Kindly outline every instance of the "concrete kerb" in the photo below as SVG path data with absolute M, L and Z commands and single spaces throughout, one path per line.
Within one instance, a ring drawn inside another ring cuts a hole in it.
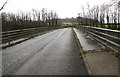
M 87 70 L 90 76 L 91 74 L 92 76 L 92 70 L 91 72 L 90 67 L 86 60 L 86 59 L 84 55 L 85 51 L 84 51 L 82 46 L 81 45 L 80 40 L 79 42 L 78 36 L 75 30 L 74 29 L 73 27 L 72 29 L 74 33 L 74 36 L 78 47 L 80 51 L 79 53 L 82 57 L 85 63 Z

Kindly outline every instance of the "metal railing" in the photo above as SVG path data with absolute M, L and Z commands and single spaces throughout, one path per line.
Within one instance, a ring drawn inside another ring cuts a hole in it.
M 113 30 L 101 28 L 96 27 L 82 26 L 75 26 L 79 29 L 82 29 L 83 30 L 89 34 L 93 36 L 93 38 L 94 38 L 100 42 L 114 51 L 119 54 L 120 54 L 120 31 L 116 30 Z
M 2 41 L 2 45 L 4 43 L 8 43 L 15 40 L 22 38 L 26 38 L 28 36 L 41 32 L 48 30 L 57 29 L 57 27 L 39 27 L 35 28 L 31 28 L 18 30 L 15 30 L 3 32 L 0 33 L 2 36 L 1 38 L 0 36 L 0 40 Z

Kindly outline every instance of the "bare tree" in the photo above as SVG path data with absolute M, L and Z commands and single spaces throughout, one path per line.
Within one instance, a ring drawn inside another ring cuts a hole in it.
M 105 17 L 105 12 L 106 8 L 105 10 L 106 6 L 107 5 L 103 4 L 100 6 L 100 19 L 101 27 L 104 27 L 105 19 L 104 21 Z
M 120 28 L 120 0 L 118 3 L 118 28 Z
M 58 24 L 58 17 L 57 13 L 54 13 L 55 25 L 56 27 Z
M 89 4 L 87 4 L 88 8 L 86 10 L 88 11 L 85 11 L 84 7 L 82 7 L 82 12 L 78 14 L 78 15 L 77 19 L 79 24 L 85 25 L 89 25 L 92 26 L 90 25 L 98 27 L 99 23 L 100 25 L 100 27 L 105 28 L 116 29 L 120 29 L 120 1 L 118 0 L 111 0 L 111 2 L 107 3 L 105 3 L 99 6 L 97 5 L 98 6 L 93 6 L 91 9 Z M 107 24 L 106 22 L 107 20 Z
M 43 24 L 41 25 L 45 26 L 45 9 L 43 7 L 42 12 L 42 18 Z
M 32 11 L 30 12 L 20 12 L 16 14 L 12 13 L 6 13 L 2 12 L 1 14 L 3 22 L 2 20 L 2 22 L 4 26 L 2 27 L 3 29 L 3 31 L 12 30 L 18 29 L 31 28 L 45 26 L 43 27 L 48 27 L 47 25 L 51 26 L 49 27 L 55 26 L 57 26 L 58 25 L 57 20 L 58 22 L 58 17 L 57 13 L 52 11 L 48 12 L 46 9 L 42 9 L 42 11 L 40 10 L 32 9 Z
M 51 26 L 54 26 L 53 14 L 53 11 L 51 11 L 50 14 L 51 22 Z
M 95 11 L 94 12 L 95 18 L 94 19 L 96 27 L 98 27 L 98 23 L 99 13 L 99 6 L 95 6 Z
M 117 26 L 116 28 L 117 22 L 117 15 L 116 11 L 118 10 L 114 9 L 114 27 L 116 30 Z
M 87 3 L 87 8 L 88 6 L 87 10 L 88 8 L 87 16 L 89 19 L 89 23 L 88 23 L 91 27 L 92 23 L 92 19 L 91 21 L 92 17 L 91 18 L 92 15 L 89 3 Z
M 51 26 L 51 15 L 52 14 L 48 13 L 48 18 L 47 16 L 48 20 L 49 26 Z

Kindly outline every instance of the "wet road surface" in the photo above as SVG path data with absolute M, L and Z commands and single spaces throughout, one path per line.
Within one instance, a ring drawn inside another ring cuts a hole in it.
M 41 36 L 39 36 L 29 40 L 22 43 L 8 48 L 3 50 L 2 53 L 3 51 L 3 75 L 86 75 L 88 74 L 85 66 L 84 62 L 79 55 L 79 51 L 76 44 L 73 34 L 73 32 L 71 28 L 64 28 L 66 29 L 62 29 L 56 30 L 54 31 Z

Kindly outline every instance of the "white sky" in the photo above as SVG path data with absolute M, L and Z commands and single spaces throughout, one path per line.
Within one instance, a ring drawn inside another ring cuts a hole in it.
M 99 5 L 103 3 L 107 2 L 107 3 L 111 1 L 109 0 L 8 0 L 8 2 L 2 11 L 9 12 L 25 11 L 31 11 L 32 9 L 33 8 L 42 10 L 40 9 L 45 8 L 49 9 L 47 10 L 52 10 L 57 12 L 60 18 L 72 17 L 76 17 L 79 12 L 81 12 L 81 6 L 87 7 L 87 3 L 91 4 L 90 5 L 90 7 L 91 7 L 98 4 Z M 0 0 L 0 6 L 1 8 L 2 4 L 7 0 Z

